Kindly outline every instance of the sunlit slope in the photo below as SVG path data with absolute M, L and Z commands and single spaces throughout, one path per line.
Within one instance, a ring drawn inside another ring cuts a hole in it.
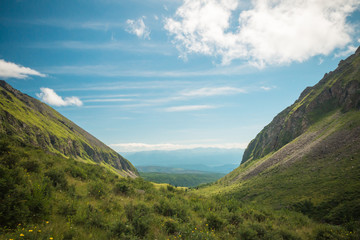
M 19 140 L 23 142 L 49 151 L 54 153 L 58 153 L 66 157 L 70 157 L 89 162 L 102 164 L 114 170 L 123 175 L 136 176 L 137 172 L 130 162 L 111 149 L 93 136 L 69 120 L 47 105 L 13 88 L 4 81 L 0 81 L 0 133 Z
M 258 159 L 278 150 L 305 132 L 315 123 L 322 119 L 323 116 L 334 110 L 339 109 L 344 112 L 354 109 L 359 109 L 360 105 L 360 96 L 359 92 L 360 78 L 360 49 L 358 49 L 355 54 L 345 60 L 340 62 L 338 68 L 334 71 L 326 74 L 320 82 L 314 86 L 306 88 L 295 103 L 278 114 L 269 125 L 266 126 L 250 143 L 243 155 L 242 163 Z
M 359 49 L 356 54 L 341 62 L 336 70 L 328 74 L 314 87 L 306 89 L 295 103 L 276 116 L 272 122 L 262 130 L 246 149 L 242 164 L 232 172 L 212 185 L 199 190 L 199 194 L 232 196 L 243 201 L 247 201 L 270 205 L 276 208 L 288 208 L 298 210 L 322 221 L 326 221 L 336 224 L 345 224 L 356 220 L 360 214 L 360 93 L 360 55 Z

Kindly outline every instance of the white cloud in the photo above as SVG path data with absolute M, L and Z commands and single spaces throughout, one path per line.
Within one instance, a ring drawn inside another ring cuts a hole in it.
M 14 78 L 23 79 L 27 78 L 31 75 L 36 76 L 45 77 L 46 75 L 39 72 L 30 68 L 21 66 L 11 62 L 8 62 L 2 59 L 0 59 L 0 77 L 5 79 L 10 78 Z
M 114 148 L 116 151 L 121 152 L 134 152 L 145 151 L 160 150 L 165 151 L 178 150 L 185 149 L 206 148 L 210 148 L 233 149 L 244 149 L 247 147 L 247 143 L 236 143 L 214 144 L 175 144 L 169 143 L 157 144 L 135 143 L 121 143 L 117 144 L 110 144 L 110 147 Z
M 100 102 L 125 102 L 134 101 L 133 99 L 119 98 L 112 98 L 110 99 L 94 99 L 84 100 L 84 102 L 95 102 L 93 103 Z
M 355 46 L 351 45 L 349 46 L 345 49 L 339 52 L 334 55 L 335 58 L 344 57 L 346 57 L 352 54 L 354 54 L 357 48 Z
M 137 20 L 133 20 L 129 19 L 126 21 L 127 26 L 126 31 L 127 31 L 132 34 L 134 34 L 140 38 L 146 39 L 150 39 L 150 30 L 145 24 L 143 20 L 146 17 L 142 17 Z
M 42 101 L 50 105 L 57 106 L 82 106 L 83 104 L 81 100 L 77 97 L 65 97 L 64 99 L 60 96 L 56 94 L 56 93 L 53 89 L 47 88 L 40 88 L 41 92 L 41 93 L 36 94 L 40 99 Z
M 212 56 L 220 56 L 223 64 L 227 64 L 236 59 L 248 61 L 259 67 L 274 64 L 285 64 L 295 61 L 302 62 L 313 56 L 320 55 L 327 55 L 337 48 L 342 48 L 350 42 L 355 27 L 346 22 L 346 17 L 350 15 L 360 4 L 359 0 L 295 0 L 291 1 L 275 0 L 254 0 L 249 10 L 239 10 L 238 0 L 184 0 L 183 5 L 178 8 L 174 17 L 165 19 L 165 28 L 174 38 L 174 42 L 181 51 L 181 54 L 196 53 Z
M 189 97 L 196 97 L 211 96 L 226 95 L 230 95 L 239 93 L 243 93 L 247 92 L 245 90 L 241 88 L 229 87 L 214 87 L 210 88 L 209 87 L 205 88 L 202 88 L 185 92 L 182 92 L 181 95 Z
M 259 88 L 265 91 L 269 91 L 275 87 L 262 86 Z
M 181 106 L 171 107 L 165 108 L 165 111 L 168 112 L 174 112 L 191 111 L 195 111 L 209 109 L 217 108 L 216 106 L 208 105 L 184 105 L 186 106 Z

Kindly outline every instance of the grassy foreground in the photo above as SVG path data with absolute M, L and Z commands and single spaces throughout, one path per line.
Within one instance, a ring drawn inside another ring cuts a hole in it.
M 300 213 L 286 209 L 276 210 L 264 205 L 242 202 L 228 196 L 214 196 L 202 197 L 195 191 L 164 185 L 155 185 L 140 178 L 135 179 L 123 178 L 101 166 L 84 163 L 29 147 L 8 139 L 2 139 L 0 145 L 0 239 L 191 239 L 359 239 L 359 234 L 345 227 L 319 223 Z

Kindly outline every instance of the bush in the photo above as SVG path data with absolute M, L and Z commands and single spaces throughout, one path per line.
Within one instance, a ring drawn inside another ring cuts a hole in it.
M 128 194 L 133 192 L 133 190 L 130 185 L 130 184 L 124 181 L 119 181 L 121 182 L 116 183 L 114 189 L 115 194 Z
M 145 204 L 141 203 L 137 205 L 134 205 L 131 203 L 125 206 L 125 212 L 127 217 L 133 228 L 133 232 L 136 236 L 143 237 L 146 235 L 150 228 L 150 225 L 153 219 L 152 220 L 150 209 Z
M 67 178 L 66 180 L 65 174 L 62 170 L 58 169 L 50 169 L 49 171 L 45 173 L 45 177 L 46 176 L 51 180 L 54 187 L 65 190 L 67 189 L 68 185 Z
M 222 228 L 224 224 L 224 222 L 216 213 L 210 212 L 212 213 L 207 214 L 206 219 L 206 224 L 208 224 L 208 228 L 211 229 L 215 229 L 217 230 Z
M 171 219 L 167 220 L 166 220 L 164 224 L 166 231 L 169 234 L 173 234 L 177 232 L 178 232 L 178 227 L 179 227 L 177 222 L 175 220 Z
M 88 187 L 89 195 L 96 198 L 96 199 L 100 199 L 102 197 L 106 194 L 107 190 L 105 186 L 105 185 L 100 182 L 91 182 Z
M 85 171 L 81 168 L 76 166 L 73 166 L 66 169 L 66 170 L 73 178 L 77 178 L 82 180 L 86 180 L 87 179 L 87 175 Z
M 31 172 L 38 173 L 40 169 L 40 165 L 39 161 L 35 160 L 28 160 L 23 162 L 22 161 L 21 166 L 29 172 Z

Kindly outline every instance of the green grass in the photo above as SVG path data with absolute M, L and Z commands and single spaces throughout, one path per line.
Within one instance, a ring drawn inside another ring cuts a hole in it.
M 155 185 L 140 178 L 135 179 L 123 178 L 111 171 L 97 164 L 88 164 L 54 154 L 46 153 L 42 150 L 23 145 L 15 140 L 7 138 L 0 142 L 0 239 L 156 239 L 294 239 L 314 239 L 318 236 L 333 234 L 334 239 L 346 239 L 350 231 L 343 227 L 319 223 L 300 213 L 287 209 L 275 210 L 269 205 L 247 202 L 229 195 L 203 197 L 194 190 L 174 187 L 170 185 Z M 356 236 L 357 232 L 352 231 L 351 235 Z
M 256 205 L 261 204 L 277 209 L 291 209 L 302 213 L 317 221 L 346 226 L 353 231 L 355 229 L 359 230 L 360 225 L 358 217 L 360 213 L 360 174 L 360 149 L 355 146 L 360 142 L 351 142 L 347 144 L 324 148 L 325 152 L 309 154 L 305 156 L 299 161 L 289 166 L 279 164 L 271 167 L 257 175 L 247 180 L 234 180 L 238 175 L 253 168 L 258 164 L 267 160 L 271 155 L 242 165 L 237 169 L 211 186 L 200 189 L 197 193 L 205 197 L 212 196 L 230 196 Z M 334 112 L 325 117 L 322 121 L 311 127 L 307 132 L 313 132 L 323 128 L 323 136 L 329 138 L 331 134 L 340 131 L 353 131 L 360 123 L 360 112 L 352 111 L 345 114 Z

